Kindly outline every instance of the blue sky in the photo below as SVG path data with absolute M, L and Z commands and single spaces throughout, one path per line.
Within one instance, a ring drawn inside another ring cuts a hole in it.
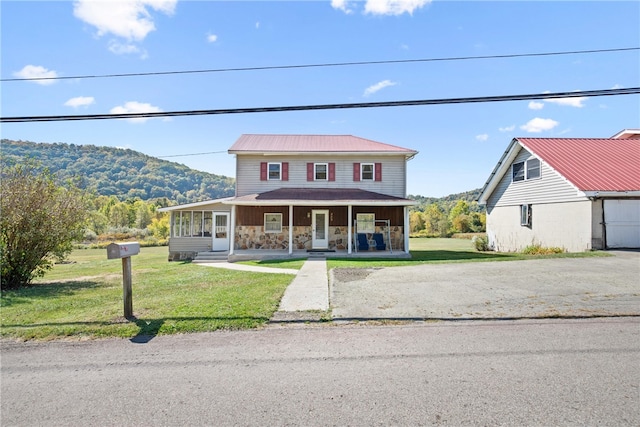
M 640 2 L 512 1 L 484 2 L 403 0 L 353 1 L 129 1 L 115 2 L 1 1 L 1 78 L 94 75 L 289 65 L 518 54 L 636 47 L 640 46 Z M 408 193 L 437 197 L 481 187 L 513 137 L 608 137 L 625 128 L 640 128 L 640 95 L 626 95 L 557 101 L 533 101 L 223 115 L 130 121 L 112 120 L 2 124 L 2 138 L 126 147 L 155 157 L 217 152 L 221 153 L 166 158 L 200 170 L 234 177 L 234 160 L 226 151 L 242 133 L 351 134 L 420 151 L 408 166 Z M 168 111 L 414 100 L 640 87 L 640 50 L 624 52 L 439 62 L 430 62 L 113 78 L 75 79 L 51 81 L 3 81 L 1 87 L 1 113 L 3 117 L 108 113 L 132 111 Z

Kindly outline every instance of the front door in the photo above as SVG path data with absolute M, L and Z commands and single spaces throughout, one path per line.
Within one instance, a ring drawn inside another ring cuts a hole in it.
M 327 249 L 329 242 L 329 210 L 312 210 L 312 249 Z
M 229 212 L 213 212 L 213 233 L 212 251 L 228 251 L 230 243 L 229 236 Z

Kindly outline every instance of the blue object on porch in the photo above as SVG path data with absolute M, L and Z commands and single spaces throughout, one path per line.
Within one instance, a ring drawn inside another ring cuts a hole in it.
M 374 233 L 373 236 L 374 241 L 375 239 L 376 245 L 376 250 L 386 250 L 386 245 L 383 240 L 383 235 L 380 233 Z
M 366 234 L 360 233 L 357 234 L 358 242 L 358 250 L 369 250 L 369 245 L 368 243 Z

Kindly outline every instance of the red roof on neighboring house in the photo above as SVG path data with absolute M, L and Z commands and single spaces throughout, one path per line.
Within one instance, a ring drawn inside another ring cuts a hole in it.
M 516 138 L 526 149 L 546 163 L 572 183 L 581 191 L 640 191 L 640 139 L 552 138 Z
M 266 134 L 244 134 L 230 147 L 229 152 L 234 153 L 242 152 L 253 153 L 276 152 L 319 152 L 342 153 L 359 152 L 382 153 L 400 153 L 411 157 L 418 153 L 413 150 L 349 135 L 288 135 Z

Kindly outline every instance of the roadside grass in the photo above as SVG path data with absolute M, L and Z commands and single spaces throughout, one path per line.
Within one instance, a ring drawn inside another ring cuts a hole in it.
M 167 247 L 141 248 L 140 254 L 132 257 L 132 277 L 134 318 L 132 322 L 123 318 L 122 288 L 122 264 L 120 260 L 106 260 L 106 251 L 102 249 L 77 250 L 72 253 L 70 263 L 58 264 L 43 278 L 36 280 L 32 286 L 13 291 L 3 292 L 1 298 L 0 337 L 20 340 L 72 338 L 120 337 L 137 339 L 154 335 L 211 331 L 222 329 L 244 329 L 258 327 L 266 323 L 277 309 L 284 291 L 294 277 L 290 275 L 255 273 L 209 268 L 189 263 L 167 262 Z
M 295 259 L 280 259 L 258 260 L 241 261 L 237 264 L 241 264 L 257 266 L 279 268 L 285 268 L 299 270 L 302 266 L 306 260 L 306 258 L 297 258 Z

